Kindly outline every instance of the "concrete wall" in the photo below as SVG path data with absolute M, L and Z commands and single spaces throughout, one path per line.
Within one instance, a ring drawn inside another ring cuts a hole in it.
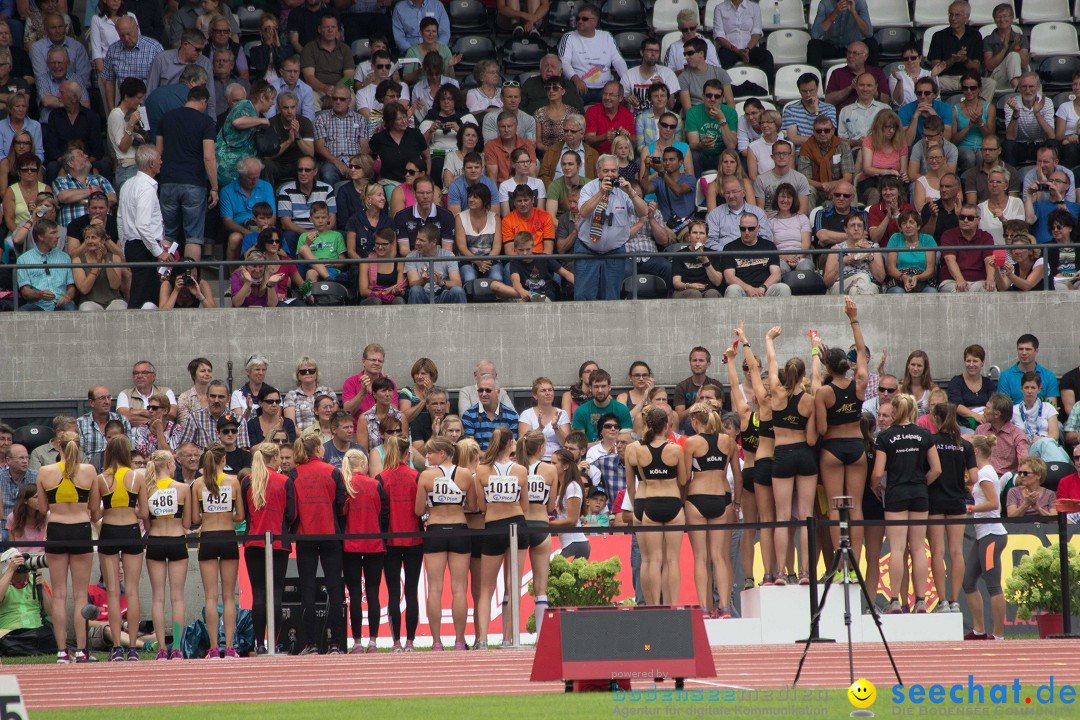
M 634 301 L 579 303 L 375 308 L 231 309 L 157 312 L 18 314 L 0 315 L 0 337 L 4 338 L 7 360 L 0 367 L 0 401 L 84 398 L 92 383 L 106 383 L 115 394 L 131 383 L 130 369 L 135 360 L 146 357 L 157 365 L 159 382 L 179 392 L 191 386 L 185 365 L 194 356 L 210 357 L 218 377 L 225 378 L 227 361 L 233 361 L 236 386 L 243 382 L 243 363 L 249 353 L 260 352 L 271 360 L 268 381 L 284 390 L 291 389 L 294 364 L 302 353 L 318 359 L 324 382 L 336 388 L 360 368 L 360 353 L 365 344 L 378 341 L 387 348 L 386 373 L 411 385 L 409 369 L 414 360 L 425 355 L 438 364 L 441 384 L 453 389 L 470 382 L 475 361 L 491 357 L 497 364 L 502 385 L 528 388 L 536 376 L 547 375 L 560 387 L 572 383 L 582 360 L 595 359 L 622 384 L 631 360 L 649 361 L 659 382 L 670 386 L 688 375 L 687 353 L 696 344 L 711 348 L 715 357 L 732 338 L 731 329 L 742 319 L 759 354 L 766 329 L 779 323 L 785 329 L 777 344 L 781 357 L 798 353 L 808 357 L 807 329 L 817 328 L 827 343 L 849 345 L 850 333 L 840 299 L 828 296 L 784 299 Z M 1060 375 L 1078 363 L 1080 293 L 1039 293 L 959 296 L 867 297 L 859 299 L 863 332 L 875 355 L 887 346 L 889 371 L 901 374 L 906 353 L 921 347 L 930 355 L 934 378 L 945 379 L 962 370 L 962 349 L 975 341 L 987 348 L 988 363 L 1005 367 L 1015 362 L 1015 337 L 1033 331 L 1041 341 L 1039 361 Z M 726 379 L 724 367 L 714 358 L 711 374 Z

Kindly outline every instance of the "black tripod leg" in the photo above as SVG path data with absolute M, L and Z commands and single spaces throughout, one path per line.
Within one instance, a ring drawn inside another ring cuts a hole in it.
M 883 631 L 883 627 L 877 610 L 869 594 L 865 581 L 857 563 L 856 562 L 853 566 L 863 597 L 867 602 L 878 631 L 895 675 L 899 685 L 903 686 L 903 683 Z
M 823 591 L 819 600 L 817 612 L 811 618 L 810 631 L 807 638 L 804 642 L 804 647 L 793 682 L 792 687 L 796 687 L 811 644 L 816 636 L 829 591 L 833 584 L 833 579 L 840 564 L 843 550 L 838 548 L 834 553 L 831 566 L 827 573 Z

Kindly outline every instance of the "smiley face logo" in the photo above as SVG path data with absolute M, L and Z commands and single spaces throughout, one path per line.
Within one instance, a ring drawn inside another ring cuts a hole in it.
M 870 707 L 876 699 L 876 689 L 874 685 L 865 679 L 860 678 L 851 685 L 848 690 L 848 696 L 851 703 L 855 708 L 864 709 Z

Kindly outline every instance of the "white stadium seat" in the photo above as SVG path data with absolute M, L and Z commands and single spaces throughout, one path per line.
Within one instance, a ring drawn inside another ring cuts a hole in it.
M 764 0 L 760 4 L 762 27 L 766 32 L 778 29 L 808 29 L 807 20 L 804 14 L 804 8 L 801 0 Z M 776 24 L 774 16 L 777 6 L 780 12 L 780 22 Z
M 807 47 L 811 38 L 808 32 L 795 29 L 787 29 L 770 32 L 766 41 L 766 47 L 773 56 L 776 67 L 791 64 L 804 64 L 807 60 Z
M 938 31 L 947 29 L 949 25 L 936 25 L 926 29 L 923 36 L 922 47 L 922 53 L 925 58 L 928 54 L 933 35 Z
M 818 77 L 819 97 L 824 97 L 824 87 L 819 69 L 806 65 L 789 65 L 777 69 L 775 77 L 773 96 L 778 103 L 787 100 L 798 99 L 800 95 L 797 83 L 799 77 L 805 73 L 812 73 Z
M 1035 24 L 1054 21 L 1067 22 L 1071 21 L 1068 0 L 1029 0 L 1023 4 L 1021 21 L 1025 24 Z
M 914 19 L 915 25 L 920 27 L 948 24 L 948 2 L 945 0 L 916 0 L 914 7 Z
M 894 0 L 866 0 L 872 24 L 876 30 L 883 27 L 910 27 L 912 23 L 907 2 L 898 2 Z
M 767 94 L 765 96 L 755 95 L 760 98 L 771 98 L 772 96 L 767 93 L 769 86 L 769 79 L 765 72 L 759 68 L 747 66 L 736 66 L 728 69 L 728 73 L 731 78 L 733 88 L 744 82 L 751 82 L 756 84 L 765 89 Z
M 677 30 L 677 14 L 684 9 L 693 9 L 696 14 L 699 10 L 696 0 L 657 0 L 652 10 L 652 25 L 656 33 L 664 33 Z
M 996 6 L 1001 4 L 1002 0 L 969 0 L 971 11 L 969 21 L 970 24 L 981 25 L 987 23 L 994 23 L 993 11 Z M 1015 3 L 1009 0 L 1008 4 L 1013 8 L 1013 12 L 1015 17 Z M 1039 3 L 1045 2 L 1048 0 L 1034 0 Z M 1067 0 L 1055 0 L 1063 2 Z M 948 0 L 941 0 L 944 2 Z
M 1080 55 L 1080 47 L 1075 26 L 1068 22 L 1048 22 L 1038 24 L 1031 28 L 1030 37 L 1031 53 L 1033 57 L 1045 57 L 1055 55 Z

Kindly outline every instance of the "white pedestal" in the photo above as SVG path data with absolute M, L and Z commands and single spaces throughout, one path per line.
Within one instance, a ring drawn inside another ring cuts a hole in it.
M 761 620 L 757 618 L 730 618 L 726 619 L 720 619 L 704 620 L 710 646 L 750 646 L 762 644 L 761 635 Z
M 962 641 L 964 636 L 962 613 L 928 613 L 926 614 L 901 614 L 881 616 L 883 631 L 887 642 Z M 862 626 L 863 642 L 881 642 L 872 617 L 862 615 Z

